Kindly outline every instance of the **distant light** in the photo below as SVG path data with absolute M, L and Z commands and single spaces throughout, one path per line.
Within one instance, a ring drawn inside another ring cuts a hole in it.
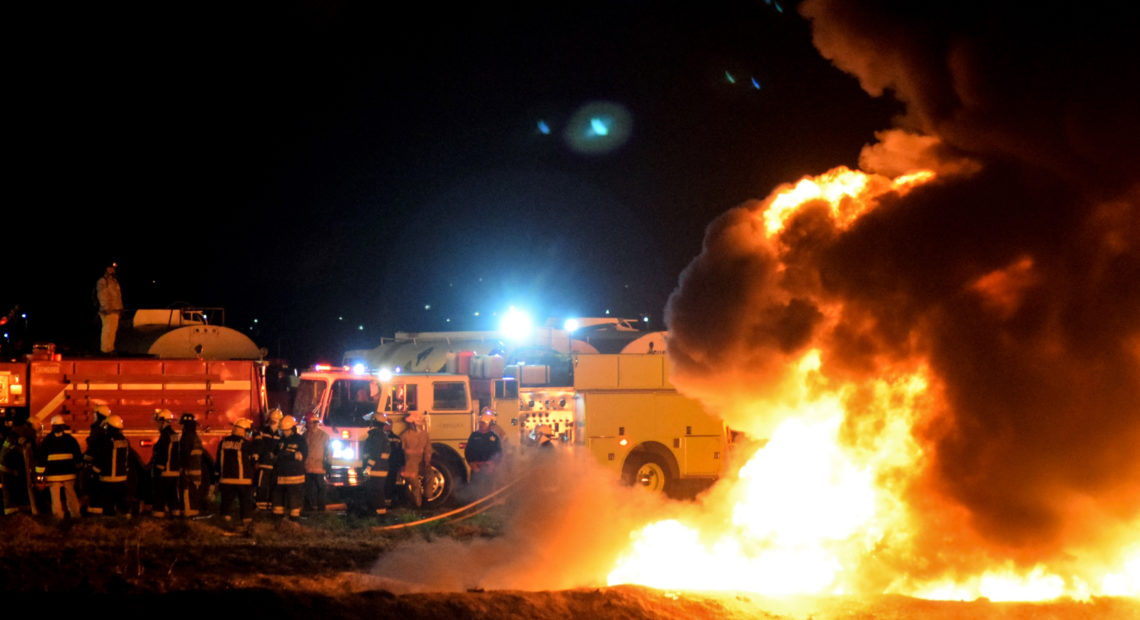
M 761 89 L 761 85 L 758 80 L 754 77 L 752 78 L 751 79 L 752 85 L 754 89 L 759 90 Z
M 606 309 L 604 313 L 606 316 L 610 315 L 610 310 L 608 309 Z
M 445 321 L 446 323 L 450 323 L 451 321 L 451 319 L 450 318 L 446 318 Z
M 480 312 L 478 311 L 474 311 L 473 315 L 477 317 L 480 316 Z
M 733 84 L 737 83 L 735 78 L 730 72 L 726 70 L 725 73 L 725 78 L 729 84 Z
M 424 310 L 430 310 L 431 308 L 431 304 L 425 304 L 424 306 Z
M 343 316 L 338 316 L 338 321 L 342 321 L 344 320 Z
M 253 320 L 254 325 L 255 324 L 259 323 L 259 319 L 255 318 Z
M 600 101 L 588 103 L 576 110 L 562 130 L 562 136 L 567 146 L 578 153 L 590 155 L 600 155 L 612 152 L 627 142 L 632 134 L 632 115 L 624 106 L 611 102 Z
M 22 313 L 21 316 L 22 319 L 26 319 L 27 318 L 27 314 L 26 313 Z
M 531 317 L 525 312 L 511 307 L 503 318 L 500 323 L 500 330 L 508 339 L 520 339 L 525 337 L 530 333 L 532 326 Z
M 365 374 L 366 370 L 366 366 L 362 363 L 357 363 L 352 366 L 352 372 L 355 374 Z
M 580 322 L 576 319 L 571 318 L 565 321 L 563 327 L 565 331 L 572 332 L 577 330 L 580 326 Z
M 386 382 L 390 381 L 393 375 L 392 371 L 386 368 L 382 368 L 377 372 L 378 377 L 382 382 Z
M 362 325 L 358 325 L 358 331 L 362 331 L 364 330 L 364 326 Z
M 538 120 L 537 127 L 539 132 L 544 135 L 549 135 L 551 132 L 550 128 L 544 120 Z
M 648 316 L 644 316 L 642 319 L 643 322 L 647 323 L 649 322 L 649 318 Z

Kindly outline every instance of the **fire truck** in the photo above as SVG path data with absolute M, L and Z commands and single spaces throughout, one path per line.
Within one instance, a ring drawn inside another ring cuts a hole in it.
M 728 428 L 721 419 L 706 412 L 698 402 L 678 393 L 669 380 L 669 359 L 663 354 L 622 353 L 618 354 L 577 354 L 573 356 L 573 385 L 568 387 L 534 387 L 528 384 L 541 380 L 541 375 L 528 377 L 526 369 L 521 372 L 519 423 L 525 438 L 533 436 L 535 428 L 546 424 L 564 443 L 586 449 L 602 467 L 611 471 L 625 483 L 672 495 L 678 494 L 683 486 L 701 486 L 712 482 L 722 473 L 730 450 L 739 433 Z
M 328 483 L 343 495 L 360 484 L 362 464 L 360 449 L 371 425 L 372 413 L 387 415 L 396 434 L 403 430 L 403 417 L 412 412 L 426 413 L 433 450 L 429 475 L 432 480 L 425 500 L 428 507 L 442 506 L 452 499 L 456 490 L 469 480 L 469 469 L 463 457 L 466 442 L 475 427 L 478 414 L 486 407 L 495 408 L 501 419 L 516 418 L 519 399 L 516 381 L 509 378 L 480 378 L 458 373 L 410 373 L 385 376 L 345 367 L 316 366 L 313 370 L 301 373 L 292 413 L 301 422 L 316 414 L 330 435 Z
M 153 415 L 157 409 L 170 409 L 176 416 L 189 411 L 197 416 L 200 434 L 207 450 L 213 454 L 219 441 L 231 432 L 232 421 L 247 417 L 259 425 L 266 410 L 265 373 L 264 363 L 254 360 L 153 359 L 149 358 L 63 358 L 49 346 L 32 353 L 27 361 L 0 361 L 0 410 L 25 410 L 32 424 L 40 428 L 48 426 L 53 416 L 60 415 L 72 429 L 81 446 L 85 446 L 96 405 L 105 404 L 125 421 L 124 433 L 145 462 L 149 460 L 153 443 L 159 438 Z
M 369 415 L 377 412 L 388 415 L 398 433 L 405 410 L 426 413 L 433 447 L 431 474 L 434 483 L 428 506 L 439 506 L 453 498 L 455 491 L 469 480 L 469 467 L 462 457 L 466 441 L 476 426 L 479 412 L 488 407 L 496 411 L 499 423 L 523 449 L 535 442 L 535 430 L 546 424 L 563 444 L 588 450 L 597 461 L 625 483 L 668 494 L 677 494 L 683 485 L 712 483 L 722 472 L 736 434 L 692 399 L 680 395 L 668 380 L 668 357 L 661 354 L 578 354 L 573 357 L 573 386 L 547 387 L 551 371 L 541 366 L 505 366 L 494 356 L 459 356 L 457 371 L 396 374 L 384 377 L 346 367 L 321 367 L 301 374 L 293 414 L 302 421 L 315 411 L 332 436 L 329 483 L 344 490 L 360 483 L 360 446 L 370 426 Z

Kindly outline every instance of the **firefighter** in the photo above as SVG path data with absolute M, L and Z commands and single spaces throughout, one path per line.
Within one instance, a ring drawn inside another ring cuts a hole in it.
M 11 514 L 30 511 L 33 515 L 38 514 L 34 490 L 33 475 L 35 468 L 36 430 L 28 421 L 26 412 L 21 411 L 14 414 L 10 412 L 4 423 L 8 428 L 0 450 L 0 479 L 2 483 L 4 514 Z
M 80 479 L 81 490 L 88 500 L 87 509 L 88 514 L 98 515 L 102 514 L 104 504 L 101 493 L 102 486 L 94 469 L 96 452 L 108 450 L 105 444 L 107 440 L 106 420 L 112 415 L 111 409 L 105 404 L 97 404 L 94 409 L 95 418 L 89 428 L 89 432 Z
M 179 497 L 179 485 L 181 476 L 179 435 L 173 426 L 174 415 L 169 409 L 158 409 L 154 417 L 159 429 L 159 438 L 154 445 L 149 468 L 151 473 L 153 509 L 153 516 L 164 519 L 168 514 L 173 517 L 181 517 L 183 512 Z
M 327 469 L 329 434 L 321 428 L 319 415 L 313 412 L 308 418 L 305 431 L 303 435 L 306 444 L 307 452 L 305 460 L 305 493 L 304 502 L 308 510 L 324 512 L 327 506 L 326 500 L 325 477 Z
M 303 491 L 305 479 L 305 458 L 307 454 L 307 446 L 303 438 L 297 431 L 297 420 L 291 416 L 284 416 L 280 424 L 282 435 L 277 444 L 275 455 L 273 502 L 273 515 L 283 517 L 287 514 L 290 519 L 295 521 L 299 520 L 303 501 Z
M 363 472 L 365 481 L 366 505 L 370 514 L 381 516 L 387 514 L 387 491 L 389 476 L 389 462 L 391 453 L 386 416 L 372 413 L 365 417 L 370 420 L 371 426 L 361 449 L 361 457 L 364 468 Z
M 110 354 L 114 352 L 115 340 L 118 328 L 120 315 L 123 310 L 123 305 L 120 286 L 116 276 L 117 268 L 117 263 L 112 263 L 105 268 L 104 274 L 97 282 L 95 288 L 99 308 L 98 312 L 101 320 L 101 328 L 100 349 L 103 354 Z
M 405 420 L 406 428 L 400 436 L 405 459 L 401 475 L 409 487 L 414 505 L 418 508 L 422 506 L 425 495 L 430 497 L 433 490 L 430 466 L 431 458 L 431 441 L 423 415 L 417 411 L 412 411 L 406 415 Z
M 273 474 L 276 448 L 279 437 L 279 425 L 283 417 L 281 409 L 275 408 L 269 412 L 267 422 L 258 432 L 253 441 L 253 451 L 257 468 L 255 481 L 256 489 L 255 505 L 258 510 L 271 510 L 272 503 Z
M 121 415 L 110 415 L 106 422 L 106 439 L 96 451 L 93 471 L 97 474 L 103 506 L 102 514 L 107 515 L 120 514 L 131 517 L 130 504 L 132 496 L 129 486 L 129 475 L 135 460 L 132 456 L 133 451 L 123 433 L 125 425 Z
M 535 430 L 535 432 L 538 448 L 553 448 L 554 433 L 551 427 L 546 424 L 541 424 Z
M 497 469 L 502 459 L 502 445 L 499 435 L 491 429 L 496 415 L 489 409 L 485 409 L 479 419 L 477 429 L 470 434 L 465 447 L 464 456 L 471 469 L 471 487 L 476 494 L 483 495 L 493 489 Z
M 179 417 L 182 430 L 179 440 L 179 455 L 181 474 L 181 492 L 183 512 L 184 516 L 193 518 L 202 514 L 209 484 L 207 476 L 211 473 L 207 455 L 197 429 L 197 422 L 195 414 L 186 411 Z
M 236 498 L 239 514 L 242 524 L 247 526 L 252 523 L 253 513 L 253 486 L 254 463 L 252 443 L 249 437 L 252 430 L 252 421 L 245 417 L 234 422 L 230 435 L 219 443 L 216 460 L 221 497 L 219 512 L 227 523 L 232 520 L 228 510 Z
M 79 499 L 76 490 L 76 485 L 79 469 L 83 456 L 79 443 L 68 431 L 69 429 L 62 416 L 56 415 L 51 420 L 51 431 L 41 442 L 38 450 L 36 471 L 38 479 L 47 485 L 53 518 L 65 519 L 64 506 L 67 510 L 66 516 L 74 519 L 80 517 Z

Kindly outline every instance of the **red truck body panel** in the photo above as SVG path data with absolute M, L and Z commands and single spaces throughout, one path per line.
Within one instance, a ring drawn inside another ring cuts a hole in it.
M 261 424 L 266 408 L 264 363 L 251 360 L 229 360 L 100 358 L 39 360 L 0 365 L 0 374 L 7 368 L 10 377 L 19 374 L 21 366 L 26 367 L 26 404 L 32 425 L 46 429 L 54 415 L 61 415 L 83 446 L 95 417 L 95 405 L 105 404 L 125 421 L 124 433 L 145 462 L 149 460 L 151 448 L 158 435 L 154 414 L 156 409 L 169 409 L 177 419 L 184 412 L 196 413 L 201 437 L 212 456 L 219 440 L 230 433 L 232 423 L 239 418 L 251 418 L 256 426 Z

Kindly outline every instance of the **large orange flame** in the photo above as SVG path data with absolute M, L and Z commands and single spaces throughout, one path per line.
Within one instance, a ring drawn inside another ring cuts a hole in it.
M 766 444 L 730 479 L 724 479 L 703 499 L 696 515 L 651 523 L 637 531 L 608 578 L 611 585 L 632 583 L 668 589 L 749 591 L 767 595 L 800 594 L 889 593 L 936 599 L 966 600 L 983 597 L 996 601 L 1036 601 L 1067 597 L 1082 599 L 1099 595 L 1140 595 L 1140 545 L 1090 556 L 1091 560 L 1057 565 L 1019 565 L 1000 557 L 979 573 L 931 574 L 914 545 L 919 515 L 910 492 L 925 463 L 920 433 L 937 425 L 938 387 L 924 360 L 912 360 L 864 385 L 828 385 L 819 370 L 824 356 L 817 347 L 784 369 L 797 379 L 779 384 L 786 392 L 763 400 L 780 411 L 764 411 L 764 418 L 778 420 Z M 902 194 L 935 178 L 933 172 L 919 171 L 893 179 L 841 168 L 780 188 L 755 210 L 767 239 L 776 240 L 804 205 L 826 203 L 836 230 L 847 230 L 889 193 Z M 1004 272 L 982 278 L 973 287 L 1001 312 L 1018 303 L 1022 284 L 1032 276 L 1032 261 L 1020 260 Z M 840 308 L 822 308 L 825 316 L 838 316 Z

